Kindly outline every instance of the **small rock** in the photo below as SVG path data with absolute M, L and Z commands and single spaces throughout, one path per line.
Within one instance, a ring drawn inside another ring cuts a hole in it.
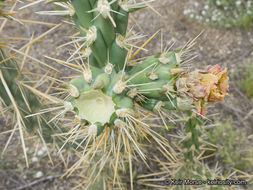
M 38 158 L 36 157 L 32 157 L 32 162 L 38 162 Z
M 42 171 L 38 171 L 35 175 L 34 177 L 36 178 L 40 178 L 45 175 L 43 173 Z

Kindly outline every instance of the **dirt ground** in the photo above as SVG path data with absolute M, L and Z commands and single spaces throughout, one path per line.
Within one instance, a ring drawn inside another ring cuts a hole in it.
M 228 68 L 230 79 L 229 97 L 226 98 L 225 102 L 215 104 L 209 107 L 208 111 L 208 115 L 215 115 L 215 120 L 226 121 L 229 117 L 233 118 L 235 126 L 246 132 L 248 136 L 253 134 L 253 115 L 246 120 L 244 118 L 249 111 L 253 109 L 253 104 L 241 90 L 238 85 L 239 80 L 243 74 L 240 71 L 245 61 L 253 60 L 253 28 L 249 30 L 238 29 L 227 29 L 204 26 L 191 21 L 183 14 L 184 9 L 189 5 L 190 0 L 157 0 L 152 6 L 160 15 L 149 9 L 143 9 L 133 14 L 130 21 L 131 25 L 135 25 L 135 29 L 138 31 L 140 27 L 145 35 L 149 37 L 161 28 L 163 35 L 163 48 L 170 42 L 175 42 L 174 48 L 181 46 L 202 33 L 196 42 L 198 42 L 194 48 L 194 54 L 199 55 L 188 66 L 192 68 L 203 68 L 207 65 L 211 65 L 218 64 Z M 78 176 L 67 179 L 60 179 L 60 176 L 64 170 L 65 166 L 57 154 L 53 155 L 54 166 L 51 165 L 45 152 L 39 156 L 38 155 L 39 150 L 43 149 L 41 144 L 35 139 L 28 137 L 27 144 L 29 148 L 28 152 L 31 158 L 37 156 L 39 161 L 31 162 L 30 168 L 26 168 L 24 159 L 17 132 L 11 142 L 4 157 L 0 159 L 0 189 L 25 189 L 34 190 L 45 189 L 52 190 L 69 189 L 79 181 Z M 64 59 L 68 58 L 68 52 L 66 48 L 60 48 L 56 49 L 56 47 L 68 41 L 70 36 L 73 32 L 72 28 L 67 24 L 63 22 L 68 19 L 57 16 L 42 16 L 33 13 L 40 10 L 52 10 L 52 5 L 41 6 L 38 5 L 27 9 L 21 10 L 16 17 L 19 18 L 54 23 L 63 23 L 55 31 L 44 37 L 41 42 L 32 46 L 29 54 L 38 59 L 50 63 L 43 55 Z M 22 25 L 11 20 L 6 26 L 1 34 L 1 38 L 13 36 L 18 37 L 25 37 L 29 38 L 33 35 L 38 36 L 53 26 L 33 24 L 26 24 Z M 151 54 L 160 51 L 161 43 L 160 36 L 157 36 L 146 48 L 148 52 L 141 55 Z M 6 119 L 0 118 L 0 133 L 12 128 L 6 124 Z M 1 152 L 10 134 L 0 134 L 0 152 Z M 60 69 L 63 75 L 72 72 L 58 65 L 56 67 Z M 35 177 L 39 170 L 43 173 L 43 177 L 39 179 Z M 21 46 L 24 44 L 18 44 L 17 47 Z

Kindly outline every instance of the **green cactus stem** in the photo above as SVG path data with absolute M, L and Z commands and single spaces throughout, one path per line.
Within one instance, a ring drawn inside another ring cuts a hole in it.
M 189 118 L 185 125 L 185 130 L 186 136 L 184 142 L 183 140 L 183 145 L 185 152 L 184 156 L 186 160 L 191 161 L 193 161 L 200 153 L 200 145 L 202 144 L 201 139 L 202 132 L 201 130 L 203 123 L 202 118 L 192 116 L 194 117 Z
M 35 117 L 27 117 L 27 116 L 35 113 L 40 111 L 43 107 L 39 101 L 36 95 L 26 88 L 23 84 L 28 80 L 21 72 L 18 65 L 14 59 L 8 57 L 4 51 L 0 48 L 0 72 L 1 76 L 0 85 L 0 95 L 3 106 L 9 109 L 9 111 L 13 113 L 15 117 L 14 121 L 18 123 L 22 126 L 22 130 L 25 128 L 28 133 L 33 134 L 40 133 L 46 143 L 52 142 L 56 142 L 62 144 L 63 142 L 58 138 L 53 138 L 52 136 L 56 131 L 61 132 L 65 131 L 63 129 L 59 130 L 59 128 L 53 123 L 48 123 L 49 119 L 49 115 L 45 114 L 42 114 Z

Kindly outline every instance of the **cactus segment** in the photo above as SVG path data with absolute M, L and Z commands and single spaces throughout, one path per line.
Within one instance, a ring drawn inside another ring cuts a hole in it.
M 26 128 L 27 132 L 31 134 L 36 133 L 39 128 L 40 132 L 44 139 L 47 143 L 55 141 L 62 144 L 62 141 L 58 138 L 53 138 L 51 134 L 55 133 L 60 131 L 54 123 L 48 123 L 49 117 L 47 114 L 43 114 L 37 117 L 26 117 L 32 114 L 37 112 L 43 108 L 35 94 L 30 92 L 28 89 L 23 86 L 23 82 L 28 81 L 28 79 L 20 73 L 19 67 L 17 63 L 13 59 L 9 59 L 6 55 L 4 51 L 0 48 L 0 71 L 2 78 L 0 81 L 0 96 L 4 106 L 9 107 L 11 113 L 15 114 L 16 120 L 19 114 L 21 118 L 21 125 Z M 15 109 L 14 103 L 9 95 L 15 97 L 15 103 L 17 106 Z
M 70 84 L 76 87 L 80 93 L 80 97 L 74 97 L 73 106 L 78 110 L 76 114 L 78 118 L 88 121 L 90 124 L 98 122 L 103 125 L 108 124 L 113 124 L 114 120 L 121 116 L 125 114 L 130 114 L 131 111 L 122 112 L 122 110 L 134 110 L 134 104 L 133 106 L 134 99 L 125 95 L 132 89 L 126 89 L 128 80 L 127 78 L 132 76 L 125 77 L 122 76 L 122 72 L 117 74 L 114 69 L 110 75 L 98 71 L 101 70 L 95 67 L 91 67 L 92 72 L 96 71 L 96 74 L 92 74 L 93 78 L 90 84 L 85 81 L 83 77 L 76 78 L 71 81 Z M 149 106 L 147 105 L 151 103 L 145 103 L 143 107 L 153 110 L 158 100 L 163 99 L 164 101 L 163 105 L 165 109 L 175 109 L 176 102 L 176 98 L 171 97 L 172 102 L 168 101 L 165 95 L 161 98 L 163 86 L 167 84 L 167 80 L 159 80 L 151 84 L 146 86 L 142 86 L 138 87 L 138 91 L 143 91 L 143 93 L 146 97 L 151 98 L 158 98 L 152 101 L 153 105 Z M 98 110 L 110 110 L 105 113 Z M 159 89 L 154 91 L 150 90 L 150 88 Z M 120 89 L 123 84 L 122 90 L 118 91 L 118 87 Z M 97 114 L 98 112 L 103 113 L 98 115 Z M 147 93 L 144 94 L 145 89 Z M 131 81 L 130 79 L 130 84 L 132 84 Z M 151 64 L 153 62 L 148 62 Z M 144 61 L 145 63 L 148 61 Z
M 89 0 L 91 7 L 94 7 L 97 0 Z
M 102 65 L 103 64 L 99 65 L 99 64 L 93 53 L 91 53 L 91 55 L 89 57 L 89 62 L 88 60 L 89 64 L 90 65 L 96 67 L 101 67 Z
M 113 99 L 117 106 L 117 108 L 126 108 L 130 110 L 134 108 L 133 101 L 130 97 L 127 97 L 123 95 L 115 95 Z
M 129 13 L 126 11 L 121 7 L 119 7 L 119 11 L 117 12 L 119 12 L 116 16 L 117 27 L 116 28 L 116 33 L 118 33 L 123 36 L 125 36 L 127 31 L 128 21 Z
M 114 41 L 110 48 L 109 52 L 110 54 L 109 53 L 110 58 L 108 59 L 110 59 L 110 63 L 114 65 L 115 65 L 115 70 L 118 72 L 123 69 L 125 63 L 127 58 L 126 58 L 128 53 L 129 52 L 125 49 L 119 46 L 116 41 Z
M 215 67 L 208 67 L 210 74 L 201 74 L 202 72 L 198 70 L 191 72 L 181 68 L 178 62 L 177 53 L 171 50 L 170 52 L 154 55 L 142 61 L 135 66 L 128 68 L 124 73 L 122 70 L 118 71 L 111 63 L 107 64 L 109 68 L 110 72 L 106 72 L 106 67 L 99 68 L 95 67 L 91 67 L 92 74 L 96 71 L 96 73 L 91 75 L 93 76 L 92 82 L 89 84 L 83 81 L 83 78 L 75 79 L 69 84 L 75 85 L 79 92 L 82 99 L 78 100 L 78 97 L 75 98 L 78 104 L 83 106 L 87 103 L 81 93 L 88 93 L 94 90 L 100 90 L 106 96 L 111 97 L 112 101 L 115 105 L 114 112 L 112 111 L 107 117 L 106 121 L 99 121 L 102 123 L 106 123 L 111 124 L 117 118 L 114 113 L 115 111 L 117 116 L 117 109 L 123 109 L 134 110 L 134 102 L 138 102 L 143 107 L 152 111 L 156 111 L 156 109 L 175 110 L 188 110 L 197 109 L 197 113 L 202 114 L 202 109 L 206 101 L 200 97 L 206 97 L 201 91 L 202 87 L 201 86 L 196 90 L 194 85 L 191 84 L 204 85 L 208 86 L 215 77 L 215 72 L 218 78 L 223 81 L 224 85 L 216 86 L 222 89 L 227 84 L 226 80 L 225 71 Z M 92 118 L 80 116 L 81 118 L 86 120 L 90 123 L 94 123 L 96 121 Z M 194 148 L 198 148 L 198 144 L 193 144 L 197 147 Z M 140 100 L 140 95 L 144 97 Z M 219 92 L 225 94 L 225 91 Z M 89 110 L 83 110 L 83 112 L 88 111 Z M 112 120 L 108 119 L 110 118 L 115 118 Z M 198 76 L 197 79 L 193 77 Z M 208 81 L 210 77 L 212 80 Z M 83 100 L 86 103 L 82 103 Z
M 193 161 L 194 157 L 198 156 L 199 153 L 200 143 L 201 145 L 200 140 L 202 132 L 201 131 L 201 127 L 203 124 L 203 122 L 201 118 L 199 117 L 192 117 L 186 122 L 185 126 L 186 138 L 183 142 L 183 144 L 184 148 L 188 151 L 186 151 L 184 156 L 186 160 L 188 160 Z
M 73 18 L 75 22 L 77 27 L 78 27 L 82 37 L 85 39 L 84 45 L 83 45 L 85 48 L 89 46 L 92 51 L 92 55 L 95 57 L 93 58 L 92 56 L 91 62 L 92 65 L 97 66 L 95 65 L 102 66 L 105 64 L 105 63 L 107 59 L 107 48 L 102 34 L 100 30 L 95 25 L 91 26 L 87 29 L 83 27 L 83 25 L 78 17 L 74 16 Z M 92 60 L 95 58 L 97 60 Z
M 114 40 L 116 35 L 115 36 L 114 27 L 112 23 L 111 23 L 109 19 L 104 19 L 101 14 L 99 17 L 97 14 L 97 18 L 94 21 L 94 25 L 96 25 L 100 30 L 102 34 L 102 35 L 107 47 L 110 47 Z
M 101 31 L 98 28 L 97 31 L 97 37 L 96 39 L 90 47 L 96 59 L 99 64 L 99 65 L 104 66 L 107 60 L 107 48 L 102 35 Z
M 103 13 L 101 13 L 98 11 L 94 11 L 94 25 L 96 25 L 100 30 L 103 36 L 104 40 L 106 43 L 107 47 L 110 47 L 113 42 L 115 38 L 114 26 L 110 19 L 107 16 L 106 19 L 103 15 Z M 107 6 L 109 6 L 109 7 L 106 8 L 112 9 L 110 7 L 110 5 L 109 1 L 108 4 L 107 3 L 107 0 L 100 0 L 95 3 L 95 7 L 101 6 L 105 6 L 104 5 L 102 4 L 107 4 L 106 7 Z
M 108 59 L 112 65 L 113 64 L 117 72 L 122 69 L 126 59 L 127 54 L 127 50 L 119 46 L 116 42 L 116 34 L 118 33 L 124 36 L 126 32 L 128 21 L 128 13 L 122 10 L 118 4 L 118 1 L 112 0 L 109 1 L 105 0 L 93 1 L 95 0 L 73 0 L 72 3 L 76 13 L 73 17 L 77 27 L 80 32 L 82 37 L 86 39 L 85 46 L 89 46 L 92 50 L 92 54 L 90 57 L 90 64 L 99 67 L 104 67 L 107 63 Z M 91 27 L 96 27 L 96 39 L 89 41 L 87 34 Z M 120 13 L 123 11 L 125 13 Z M 109 58 L 107 57 L 109 54 Z
M 37 119 L 35 118 L 25 118 L 25 114 L 26 115 L 32 112 L 30 111 L 38 108 L 39 103 L 37 99 L 33 94 L 27 93 L 27 90 L 23 89 L 19 84 L 16 77 L 17 77 L 19 72 L 17 63 L 13 60 L 8 60 L 0 64 L 0 69 L 3 76 L 4 81 L 0 81 L 0 96 L 3 101 L 5 106 L 11 106 L 12 104 L 11 98 L 10 98 L 6 88 L 4 84 L 5 81 L 9 89 L 11 94 L 14 96 L 17 104 L 20 108 L 20 112 L 26 125 L 28 132 L 33 132 L 38 125 Z M 3 51 L 4 50 L 0 49 L 0 61 L 4 61 L 7 57 Z M 29 106 L 25 104 L 24 98 L 28 101 Z M 21 94 L 25 94 L 25 98 L 23 95 Z
M 91 6 L 89 0 L 72 0 L 72 4 L 75 10 L 76 16 L 77 14 L 78 21 L 82 27 L 86 28 L 87 30 L 91 25 L 92 27 L 92 21 L 94 17 L 93 18 L 93 13 L 89 13 L 88 11 L 90 11 L 92 7 Z

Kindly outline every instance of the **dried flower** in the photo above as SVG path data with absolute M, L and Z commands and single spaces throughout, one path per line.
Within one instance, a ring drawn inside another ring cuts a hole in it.
M 205 101 L 210 102 L 223 101 L 225 96 L 229 95 L 228 94 L 227 92 L 229 87 L 228 83 L 227 70 L 227 69 L 222 70 L 220 66 L 219 65 L 215 65 L 213 66 L 208 66 L 206 70 L 207 70 L 207 74 L 199 74 L 201 75 L 200 80 L 200 85 L 205 86 L 206 86 L 205 93 L 206 93 L 205 97 L 203 97 Z
M 204 71 L 196 70 L 185 74 L 181 76 L 178 80 L 176 84 L 178 91 L 179 94 L 186 94 L 191 97 L 195 100 L 195 107 L 197 108 L 198 112 L 204 115 L 205 111 L 203 102 L 210 102 L 223 101 L 224 97 L 228 95 L 227 90 L 228 92 L 228 84 L 227 69 L 222 70 L 222 69 L 219 65 L 215 65 L 213 66 L 207 66 L 207 67 Z

